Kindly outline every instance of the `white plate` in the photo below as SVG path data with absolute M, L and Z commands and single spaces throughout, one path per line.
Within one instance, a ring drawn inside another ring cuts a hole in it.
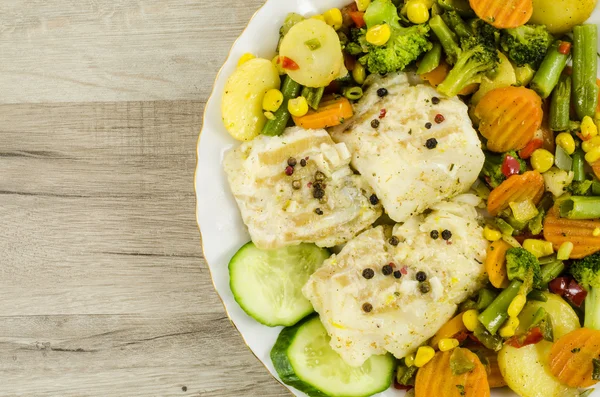
M 223 152 L 238 144 L 228 134 L 222 123 L 220 109 L 222 94 L 226 80 L 235 68 L 237 61 L 241 55 L 247 52 L 269 59 L 274 56 L 279 35 L 278 31 L 288 12 L 296 12 L 304 15 L 318 13 L 333 7 L 342 7 L 352 0 L 268 0 L 264 6 L 258 10 L 245 30 L 234 44 L 227 60 L 218 75 L 211 95 L 206 106 L 201 137 L 198 143 L 198 161 L 195 179 L 197 202 L 197 219 L 201 229 L 204 254 L 212 276 L 215 287 L 223 302 L 228 315 L 241 334 L 249 348 L 277 379 L 277 375 L 268 356 L 281 328 L 270 328 L 260 324 L 245 314 L 235 301 L 229 288 L 228 263 L 233 254 L 250 239 L 233 197 L 230 192 L 221 164 Z M 491 397 L 507 397 L 516 395 L 508 390 L 494 390 Z M 391 389 L 377 396 L 384 397 L 401 397 L 403 392 Z M 600 7 L 597 7 L 591 20 L 600 24 Z M 306 395 L 290 387 L 291 392 L 298 396 Z M 600 397 L 600 390 L 592 395 Z

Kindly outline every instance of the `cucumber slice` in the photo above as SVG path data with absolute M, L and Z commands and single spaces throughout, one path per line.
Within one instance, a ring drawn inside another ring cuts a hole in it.
M 278 374 L 283 382 L 313 397 L 364 397 L 373 395 L 389 388 L 393 380 L 395 361 L 391 355 L 372 356 L 360 367 L 351 367 L 329 346 L 330 338 L 317 315 L 307 318 L 296 326 L 283 329 L 278 338 L 271 352 L 271 359 Z
M 262 324 L 269 326 L 289 326 L 293 325 L 314 311 L 312 305 L 303 295 L 301 290 L 310 276 L 331 255 L 328 251 L 313 244 L 302 244 L 275 250 L 260 250 L 251 242 L 242 247 L 229 262 L 230 287 L 236 301 L 247 314 Z

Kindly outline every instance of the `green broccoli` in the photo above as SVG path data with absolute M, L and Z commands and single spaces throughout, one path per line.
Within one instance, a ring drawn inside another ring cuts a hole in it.
M 583 196 L 587 195 L 589 191 L 592 186 L 593 182 L 592 180 L 585 180 L 580 182 L 578 181 L 573 181 L 567 188 L 567 190 L 575 196 Z
M 478 37 L 482 41 L 488 44 L 489 46 L 498 47 L 500 40 L 501 34 L 499 30 L 493 26 L 478 18 L 471 20 L 469 24 L 474 35 Z
M 527 166 L 525 161 L 519 158 L 518 154 L 514 151 L 510 151 L 503 154 L 493 154 L 489 152 L 485 152 L 485 161 L 481 172 L 490 186 L 494 188 L 501 184 L 507 178 L 502 171 L 502 166 L 506 157 L 507 156 L 511 156 L 519 162 L 520 166 L 520 174 L 524 173 L 527 169 Z
M 517 279 L 523 281 L 523 285 L 528 292 L 533 288 L 540 288 L 542 284 L 542 279 L 541 268 L 538 259 L 533 254 L 522 248 L 509 248 L 506 253 L 506 261 L 507 273 L 509 280 Z
M 510 59 L 518 66 L 523 66 L 528 64 L 535 69 L 539 67 L 554 39 L 547 29 L 544 25 L 525 25 L 515 28 L 507 29 L 502 32 L 500 45 L 507 54 Z
M 580 260 L 573 261 L 569 268 L 569 271 L 580 285 L 588 291 L 585 301 L 585 322 L 584 326 L 591 329 L 600 330 L 600 251 Z
M 391 0 L 374 0 L 367 9 L 364 16 L 367 27 L 385 23 L 391 27 L 391 37 L 384 46 L 376 46 L 367 42 L 365 36 L 368 29 L 353 30 L 351 34 L 352 40 L 355 44 L 349 43 L 346 48 L 347 52 L 354 55 L 364 54 L 359 58 L 359 62 L 366 67 L 372 73 L 385 74 L 405 69 L 410 64 L 418 59 L 420 55 L 432 49 L 432 43 L 428 40 L 429 30 L 428 25 L 417 25 L 409 27 L 402 27 L 399 22 L 398 12 Z

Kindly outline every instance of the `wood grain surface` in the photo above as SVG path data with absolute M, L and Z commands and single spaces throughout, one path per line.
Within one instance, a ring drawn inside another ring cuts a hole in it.
M 202 124 L 202 112 L 216 74 L 232 44 L 263 0 L 6 0 L 0 4 L 0 396 L 208 396 L 289 396 L 249 351 L 227 317 L 213 287 L 201 250 L 199 233 L 195 220 L 195 198 L 193 182 L 196 140 Z

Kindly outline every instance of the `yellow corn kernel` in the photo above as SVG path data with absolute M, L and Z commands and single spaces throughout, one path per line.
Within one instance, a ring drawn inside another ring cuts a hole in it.
M 526 297 L 522 294 L 518 294 L 511 302 L 507 311 L 510 318 L 515 317 L 515 318 L 520 314 L 524 307 L 526 302 Z
M 239 66 L 252 59 L 256 58 L 255 55 L 254 55 L 250 53 L 245 53 L 240 57 L 238 61 L 237 66 Z
M 499 331 L 499 335 L 504 338 L 508 338 L 514 336 L 519 325 L 519 321 L 517 317 L 509 317 L 509 318 L 506 323 Z
M 415 359 L 415 354 L 413 353 L 405 357 L 405 365 L 408 367 L 410 367 L 414 365 Z
M 378 46 L 382 46 L 387 43 L 391 36 L 391 31 L 390 26 L 384 23 L 380 25 L 376 25 L 368 29 L 366 35 L 366 39 L 370 44 Z
M 501 232 L 488 226 L 485 226 L 483 233 L 483 237 L 487 240 L 492 242 L 495 241 L 499 240 L 503 237 L 502 236 Z
M 316 14 L 318 15 L 314 15 L 310 18 L 315 19 L 317 19 L 322 21 L 325 22 L 325 17 L 321 14 Z
M 585 158 L 586 161 L 590 164 L 592 164 L 599 160 L 600 160 L 600 147 L 595 147 L 586 153 Z
M 541 173 L 548 171 L 554 164 L 554 155 L 547 150 L 543 149 L 538 149 L 533 152 L 530 159 L 533 168 Z
M 594 237 L 599 237 L 600 235 L 600 228 L 595 228 L 592 234 L 593 234 Z
M 581 133 L 584 138 L 588 138 L 597 136 L 598 134 L 598 129 L 594 122 L 592 118 L 588 116 L 585 116 L 582 121 L 581 126 Z
M 280 75 L 285 75 L 286 73 L 280 61 L 280 59 L 279 55 L 276 55 L 272 60 L 272 62 L 275 67 Z
M 266 111 L 265 110 L 264 115 L 268 120 L 275 120 L 276 118 L 274 114 L 270 111 Z
M 570 155 L 574 153 L 576 147 L 575 142 L 573 136 L 569 133 L 564 132 L 559 134 L 558 134 L 555 140 L 556 144 L 561 147 Z
M 600 147 L 600 136 L 597 136 L 585 141 L 582 142 L 581 146 L 584 152 L 586 152 L 586 153 L 595 148 Z
M 360 62 L 356 62 L 354 69 L 352 71 L 352 76 L 356 83 L 360 85 L 364 83 L 366 76 L 366 71 L 364 67 Z
M 294 99 L 290 99 L 288 102 L 288 110 L 292 116 L 301 117 L 307 114 L 308 110 L 308 104 L 306 100 L 303 96 L 301 96 Z
M 283 102 L 284 98 L 282 92 L 277 89 L 269 89 L 265 94 L 263 98 L 262 104 L 263 110 L 273 112 L 277 111 Z
M 331 26 L 336 30 L 338 30 L 342 27 L 343 19 L 340 9 L 336 8 L 332 8 L 324 13 L 323 15 L 326 23 Z
M 523 248 L 538 258 L 545 256 L 550 255 L 554 252 L 552 243 L 547 241 L 534 239 L 526 239 L 523 243 Z
M 472 332 L 478 327 L 479 323 L 478 317 L 478 313 L 476 310 L 472 309 L 465 312 L 462 317 L 463 323 L 468 330 Z
M 438 344 L 439 350 L 443 352 L 451 350 L 459 346 L 459 342 L 457 339 L 451 338 L 449 339 L 441 339 Z
M 557 252 L 557 259 L 560 260 L 568 260 L 574 248 L 574 244 L 571 242 L 566 242 L 562 243 Z M 600 236 L 600 227 L 598 230 Z
M 358 11 L 366 11 L 371 2 L 371 0 L 355 0 L 355 1 L 357 5 Z
M 418 0 L 410 0 L 407 5 L 406 9 L 408 18 L 412 23 L 416 24 L 420 24 L 424 23 L 428 21 L 430 17 L 429 12 L 427 5 L 423 2 Z
M 415 366 L 420 368 L 427 364 L 435 355 L 435 351 L 432 347 L 428 346 L 422 346 L 418 348 L 414 363 Z

